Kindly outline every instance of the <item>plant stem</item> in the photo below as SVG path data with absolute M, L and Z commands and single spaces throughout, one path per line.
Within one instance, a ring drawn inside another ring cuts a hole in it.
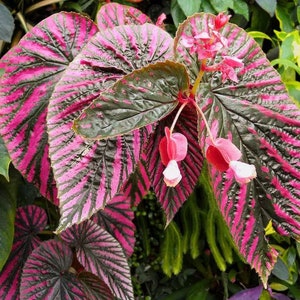
M 214 143 L 214 138 L 210 129 L 209 125 L 203 112 L 199 106 L 197 104 L 195 100 L 193 103 L 193 104 L 197 111 L 200 115 L 205 124 L 207 131 L 208 135 L 213 143 Z
M 201 67 L 200 72 L 199 72 L 192 89 L 191 92 L 192 95 L 194 96 L 196 93 L 198 87 L 201 81 L 204 74 L 204 69 L 206 65 L 206 59 L 203 59 L 202 64 L 201 62 Z
M 170 130 L 171 135 L 173 131 L 177 121 L 183 109 L 187 104 L 189 102 L 184 102 L 186 103 L 183 103 L 177 112 L 177 113 L 174 119 L 170 129 Z

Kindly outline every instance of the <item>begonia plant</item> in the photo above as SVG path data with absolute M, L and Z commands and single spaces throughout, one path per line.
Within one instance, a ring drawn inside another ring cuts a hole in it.
M 134 8 L 111 3 L 101 6 L 96 22 L 76 13 L 61 12 L 48 17 L 30 30 L 17 45 L 1 58 L 0 65 L 4 72 L 0 79 L 0 132 L 14 165 L 28 181 L 34 183 L 42 195 L 59 207 L 60 220 L 53 239 L 43 242 L 36 235 L 45 226 L 46 215 L 40 208 L 33 206 L 18 208 L 16 220 L 16 233 L 12 252 L 0 274 L 0 296 L 15 299 L 54 299 L 59 294 L 62 299 L 134 299 L 128 260 L 133 251 L 134 231 L 132 206 L 137 205 L 150 188 L 154 190 L 165 213 L 167 227 L 197 184 L 202 170 L 206 164 L 208 171 L 206 179 L 214 192 L 214 197 L 240 254 L 259 275 L 264 287 L 268 287 L 268 278 L 276 262 L 278 253 L 269 243 L 265 230 L 270 224 L 279 234 L 299 238 L 300 232 L 300 138 L 300 111 L 289 97 L 277 71 L 273 68 L 258 44 L 242 29 L 230 22 L 230 16 L 221 12 L 218 16 L 199 12 L 180 24 L 174 39 L 162 26 L 162 17 L 154 25 L 146 15 Z

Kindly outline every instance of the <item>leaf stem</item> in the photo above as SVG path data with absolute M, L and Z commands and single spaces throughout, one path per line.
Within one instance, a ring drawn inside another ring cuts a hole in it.
M 202 64 L 201 62 L 201 67 L 200 72 L 199 72 L 192 89 L 191 92 L 192 95 L 195 95 L 198 87 L 201 81 L 204 74 L 204 70 L 206 65 L 206 59 L 203 59 Z
M 172 134 L 173 131 L 177 121 L 183 109 L 188 103 L 188 102 L 189 101 L 185 102 L 180 106 L 179 110 L 178 110 L 176 115 L 170 128 L 170 133 Z
M 209 125 L 205 116 L 201 108 L 197 105 L 196 101 L 194 101 L 193 104 L 197 111 L 200 115 L 205 124 L 207 131 L 209 137 L 214 144 L 214 138 L 210 129 Z

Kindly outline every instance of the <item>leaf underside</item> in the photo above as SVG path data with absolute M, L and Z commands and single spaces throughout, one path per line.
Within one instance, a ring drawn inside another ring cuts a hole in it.
M 15 166 L 28 181 L 34 183 L 39 189 L 42 195 L 53 200 L 57 205 L 57 192 L 50 165 L 47 134 L 46 129 L 46 115 L 48 102 L 55 85 L 69 64 L 89 39 L 97 32 L 97 27 L 91 20 L 74 13 L 59 13 L 51 16 L 41 22 L 22 38 L 18 45 L 1 58 L 0 66 L 6 70 L 0 81 L 0 115 L 1 119 L 0 132 L 7 147 L 8 151 Z
M 17 208 L 15 222 L 15 232 L 13 246 L 9 257 L 0 275 L 0 299 L 19 299 L 20 296 L 19 291 L 23 266 L 28 256 L 41 242 L 37 234 L 44 229 L 47 223 L 47 217 L 45 211 L 37 206 L 31 205 Z
M 47 122 L 52 166 L 58 188 L 60 203 L 61 220 L 57 232 L 61 231 L 90 217 L 112 199 L 115 194 L 119 192 L 122 186 L 134 169 L 139 159 L 141 147 L 144 143 L 152 129 L 148 126 L 126 135 L 99 141 L 84 140 L 73 132 L 72 128 L 74 119 L 78 118 L 81 111 L 89 105 L 102 92 L 109 87 L 118 79 L 137 68 L 172 57 L 172 39 L 169 34 L 151 24 L 146 24 L 141 26 L 121 26 L 97 33 L 83 50 L 70 65 L 56 86 L 49 104 Z M 157 47 L 156 53 L 151 52 L 153 48 Z M 134 62 L 129 58 L 135 57 Z
M 200 175 L 203 161 L 203 157 L 198 143 L 197 120 L 197 115 L 194 109 L 186 106 L 182 112 L 176 124 L 174 132 L 178 132 L 184 134 L 188 141 L 188 152 L 186 158 L 182 161 L 178 163 L 182 175 L 182 179 L 176 187 L 167 187 L 163 179 L 163 172 L 166 167 L 162 164 L 159 152 L 159 142 L 164 136 L 164 130 L 165 126 L 170 127 L 176 114 L 177 110 L 161 121 L 157 126 L 152 138 L 146 148 L 145 153 L 148 158 L 147 161 L 150 180 L 153 188 L 166 214 L 167 224 L 168 225 L 178 210 L 193 191 Z
M 236 183 L 230 170 L 225 175 L 210 165 L 210 172 L 215 195 L 224 218 L 241 253 L 252 267 L 256 269 L 265 285 L 268 277 L 276 262 L 277 252 L 271 248 L 265 235 L 264 230 L 270 220 L 277 231 L 281 234 L 299 238 L 300 228 L 300 180 L 300 166 L 299 162 L 300 154 L 300 112 L 289 98 L 277 72 L 271 66 L 265 55 L 254 40 L 242 29 L 229 23 L 221 30 L 221 34 L 228 39 L 228 55 L 242 59 L 244 66 L 237 73 L 239 80 L 236 84 L 228 80 L 222 84 L 220 73 L 206 73 L 197 92 L 197 100 L 204 112 L 214 136 L 232 139 L 233 143 L 242 151 L 242 161 L 256 166 L 257 178 L 247 185 L 240 185 Z M 175 41 L 176 60 L 186 65 L 193 79 L 199 71 L 196 54 L 191 54 L 181 43 L 182 34 L 191 36 L 208 29 L 209 24 L 213 24 L 215 17 L 211 15 L 197 14 L 182 24 Z M 206 132 L 204 123 L 200 121 L 200 146 L 205 150 L 205 138 Z M 215 63 L 210 60 L 207 65 Z M 216 61 L 221 58 L 217 54 Z
M 126 257 L 119 243 L 106 231 L 91 220 L 87 220 L 78 225 L 75 225 L 63 232 L 61 236 L 69 245 L 75 247 L 78 260 L 86 270 L 101 278 L 109 287 L 115 296 L 123 300 L 133 299 L 133 290 L 131 281 L 130 270 Z

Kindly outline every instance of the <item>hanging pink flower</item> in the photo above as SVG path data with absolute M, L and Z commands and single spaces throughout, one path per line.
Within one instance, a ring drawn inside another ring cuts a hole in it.
M 255 166 L 251 165 L 238 161 L 242 156 L 241 152 L 230 140 L 222 138 L 218 138 L 213 141 L 207 140 L 209 145 L 206 152 L 206 157 L 209 162 L 218 170 L 223 172 L 228 170 L 232 170 L 235 178 L 238 183 L 244 184 L 249 182 L 257 176 Z
M 172 133 L 168 127 L 165 127 L 165 135 L 160 142 L 159 146 L 159 150 L 161 158 L 163 164 L 166 168 L 163 173 L 164 175 L 164 180 L 167 186 L 173 187 L 177 185 L 180 181 L 182 177 L 177 162 L 182 161 L 186 157 L 188 145 L 186 137 L 180 133 Z

